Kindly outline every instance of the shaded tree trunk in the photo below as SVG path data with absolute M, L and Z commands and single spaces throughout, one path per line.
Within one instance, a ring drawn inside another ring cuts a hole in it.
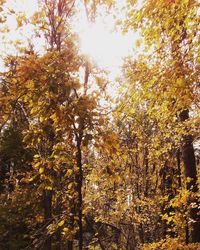
M 69 220 L 70 230 L 73 230 L 74 228 L 74 218 L 76 209 L 75 206 L 75 202 L 73 198 L 73 203 L 71 208 L 70 211 L 70 218 Z M 67 250 L 73 250 L 73 239 L 69 240 L 67 242 Z
M 184 136 L 182 142 L 182 147 L 181 147 L 184 166 L 185 177 L 190 179 L 187 179 L 187 183 L 186 185 L 187 189 L 193 191 L 191 192 L 196 192 L 198 191 L 197 180 L 197 174 L 195 158 L 193 145 L 192 140 L 192 136 L 189 134 L 185 135 Z M 180 113 L 180 121 L 183 122 L 189 119 L 189 110 L 187 109 Z
M 80 134 L 79 137 L 77 139 L 77 153 L 76 158 L 77 162 L 77 166 L 79 170 L 79 172 L 76 177 L 77 186 L 78 198 L 78 208 L 77 206 L 78 214 L 78 222 L 79 230 L 78 234 L 79 246 L 79 250 L 82 250 L 83 248 L 83 233 L 82 216 L 82 185 L 83 179 L 82 162 L 82 156 L 81 145 L 82 137 Z
M 67 241 L 67 250 L 73 250 L 73 241 Z
M 177 164 L 177 171 L 178 183 L 178 187 L 181 188 L 182 188 L 181 173 L 181 162 L 180 149 L 178 149 L 176 154 Z
M 187 190 L 191 190 L 194 194 L 198 192 L 197 173 L 195 158 L 194 150 L 193 146 L 192 137 L 189 133 L 185 135 L 184 136 L 182 142 L 182 148 L 181 146 L 183 160 L 184 164 L 184 169 L 186 180 L 187 181 L 186 186 Z M 197 199 L 195 199 L 189 201 L 191 206 L 191 203 L 196 203 L 190 210 L 190 217 L 192 221 L 191 226 L 191 241 L 194 242 L 200 242 L 200 218 L 198 204 L 199 206 Z M 186 109 L 180 113 L 179 117 L 181 122 L 183 122 L 189 119 L 189 111 L 190 110 Z
M 145 171 L 144 176 L 144 196 L 147 197 L 149 192 L 149 175 L 148 177 L 149 167 L 148 154 L 148 150 L 147 148 L 145 149 L 144 162 Z
M 50 224 L 52 217 L 52 191 L 50 190 L 44 190 L 43 194 L 44 202 L 44 220 L 46 227 L 49 223 Z M 51 236 L 48 236 L 44 243 L 44 250 L 51 250 Z
M 59 227 L 56 233 L 56 250 L 61 250 L 62 248 L 62 239 L 61 235 L 62 229 L 60 228 Z M 61 194 L 57 197 L 56 204 L 56 214 L 58 217 L 59 218 L 61 216 L 62 212 L 62 198 Z M 58 174 L 57 172 L 58 192 L 58 193 L 61 192 L 62 188 L 61 184 L 62 182 L 61 175 L 60 171 Z

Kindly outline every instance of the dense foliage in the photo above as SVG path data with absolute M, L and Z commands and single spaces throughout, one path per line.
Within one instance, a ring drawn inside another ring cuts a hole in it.
M 127 1 L 123 9 L 126 13 L 125 18 L 116 21 L 124 31 L 135 30 L 141 36 L 137 42 L 139 57 L 129 56 L 124 62 L 122 75 L 116 80 L 116 86 L 120 86 L 117 96 L 112 100 L 106 91 L 109 80 L 101 68 L 80 52 L 78 34 L 74 33 L 70 23 L 77 10 L 75 0 L 44 0 L 38 1 L 39 8 L 30 19 L 25 14 L 8 6 L 6 1 L 0 1 L 0 11 L 1 39 L 6 43 L 12 43 L 14 49 L 3 55 L 4 67 L 0 75 L 0 231 L 0 250 L 39 249 L 52 250 L 94 249 L 161 250 L 172 249 L 195 250 L 200 249 L 200 217 L 199 184 L 200 176 L 199 165 L 200 159 L 199 136 L 200 118 L 199 114 L 200 50 L 200 4 L 198 0 L 163 0 Z M 9 31 L 5 20 L 10 16 L 15 17 L 18 30 L 30 29 L 31 38 L 24 42 L 18 41 L 10 41 L 7 35 Z M 117 1 L 83 1 L 89 19 L 93 21 L 102 5 L 114 15 Z M 37 42 L 44 45 L 38 52 Z

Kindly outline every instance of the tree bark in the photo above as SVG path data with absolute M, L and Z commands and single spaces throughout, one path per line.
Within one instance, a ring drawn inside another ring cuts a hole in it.
M 73 250 L 73 241 L 67 241 L 67 250 Z
M 48 226 L 48 224 L 50 224 L 52 217 L 52 191 L 50 190 L 44 190 L 43 194 L 44 202 L 44 221 L 46 226 Z M 51 236 L 48 236 L 47 234 L 47 238 L 44 243 L 44 250 L 51 250 Z
M 144 196 L 147 197 L 149 192 L 149 175 L 148 177 L 149 167 L 148 154 L 148 150 L 149 149 L 145 148 L 144 159 L 145 174 L 144 175 Z
M 72 202 L 72 206 L 70 210 L 70 216 L 69 220 L 70 230 L 73 230 L 74 228 L 74 217 L 76 212 L 75 201 L 73 198 Z M 71 240 L 67 240 L 67 250 L 73 250 L 73 237 Z
M 56 250 L 61 250 L 62 248 L 62 239 L 61 235 L 62 229 L 60 228 L 59 227 L 56 233 L 56 242 L 57 240 L 56 245 Z M 60 195 L 57 200 L 56 213 L 59 218 L 62 212 L 62 198 Z
M 182 154 L 184 165 L 184 169 L 186 180 L 186 188 L 194 193 L 198 193 L 197 173 L 195 157 L 192 139 L 192 137 L 189 133 L 183 136 L 182 145 L 181 150 L 182 148 Z M 200 218 L 199 211 L 200 209 L 198 208 L 199 202 L 195 199 L 189 201 L 191 206 L 190 213 L 190 218 L 192 222 L 191 225 L 191 241 L 194 242 L 200 242 Z M 190 110 L 186 109 L 180 113 L 179 117 L 181 122 L 183 122 L 189 119 L 189 111 Z M 195 203 L 197 204 L 193 206 L 192 204 L 196 204 Z
M 82 157 L 81 144 L 82 136 L 79 136 L 77 139 L 77 156 L 76 158 L 77 162 L 77 166 L 79 170 L 79 172 L 76 178 L 77 185 L 78 199 L 78 220 L 79 230 L 78 234 L 79 246 L 79 250 L 82 250 L 83 248 L 83 234 L 82 217 L 82 185 L 83 179 L 82 162 Z
M 178 185 L 179 189 L 182 188 L 181 173 L 181 160 L 180 153 L 180 149 L 178 149 L 176 154 L 177 164 L 177 169 L 178 181 Z
M 188 178 L 186 186 L 188 190 L 190 190 L 194 192 L 196 192 L 198 191 L 197 180 L 197 174 L 195 158 L 193 145 L 192 140 L 192 136 L 189 134 L 187 134 L 183 136 L 182 145 L 182 154 L 184 165 L 185 177 Z M 189 119 L 189 110 L 187 109 L 180 113 L 180 121 L 183 122 Z

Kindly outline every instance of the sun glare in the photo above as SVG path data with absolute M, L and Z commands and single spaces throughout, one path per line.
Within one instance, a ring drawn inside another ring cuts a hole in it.
M 96 18 L 95 22 L 91 23 L 88 21 L 83 3 L 81 1 L 77 1 L 77 6 L 78 12 L 75 16 L 73 27 L 75 32 L 79 35 L 80 39 L 80 49 L 82 53 L 92 58 L 99 66 L 112 72 L 114 78 L 120 71 L 120 67 L 123 62 L 123 58 L 131 54 L 131 51 L 133 51 L 135 42 L 137 38 L 138 38 L 136 34 L 130 33 L 124 35 L 119 31 L 114 31 L 115 21 L 113 17 L 107 13 L 106 14 L 104 9 L 100 10 L 101 14 Z M 24 11 L 29 18 L 38 8 L 37 0 L 30 1 L 24 0 L 7 0 L 7 7 L 14 7 L 18 11 Z M 23 29 L 23 34 L 21 34 L 19 30 L 16 29 L 17 26 L 15 18 L 11 16 L 7 18 L 7 23 L 10 29 L 9 35 L 7 35 L 10 40 L 15 40 L 19 39 L 25 43 L 31 32 L 28 28 Z M 35 44 L 39 51 L 43 44 L 42 41 L 36 41 Z M 4 51 L 11 51 L 13 47 L 9 44 L 6 44 Z M 123 16 L 119 16 L 117 17 L 123 19 Z M 123 5 L 123 1 L 118 3 Z
M 125 36 L 120 33 L 115 31 L 111 32 L 109 26 L 106 26 L 105 23 L 100 20 L 97 22 L 92 24 L 86 23 L 83 31 L 79 33 L 81 41 L 81 51 L 87 55 L 93 58 L 94 61 L 100 66 L 106 67 L 106 68 L 110 69 L 118 67 L 121 65 L 123 58 L 129 54 L 134 44 L 134 40 L 133 36 L 129 34 Z
M 81 50 L 85 53 L 92 57 L 100 66 L 104 66 L 103 65 L 107 67 L 111 66 L 115 66 L 121 58 L 125 53 L 124 47 L 122 45 L 122 37 L 115 33 L 112 33 L 107 30 L 102 23 L 98 23 L 94 24 L 91 24 L 86 27 L 84 32 L 80 35 L 81 37 Z
M 106 13 L 104 14 L 105 11 L 102 8 L 101 15 L 96 18 L 95 22 L 90 23 L 87 19 L 84 9 L 79 12 L 79 17 L 74 26 L 80 38 L 80 44 L 82 53 L 83 53 L 92 58 L 99 66 L 107 69 L 113 72 L 118 70 L 122 64 L 124 57 L 131 54 L 135 45 L 135 43 L 138 38 L 138 36 L 132 32 L 123 35 L 121 31 L 117 31 L 114 29 L 115 25 L 115 20 L 112 15 Z M 78 6 L 81 8 L 81 5 Z

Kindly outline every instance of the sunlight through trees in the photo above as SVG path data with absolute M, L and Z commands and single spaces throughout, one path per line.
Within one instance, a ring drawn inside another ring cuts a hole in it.
M 196 0 L 165 0 L 103 1 L 49 0 L 27 1 L 1 0 L 0 5 L 1 52 L 0 81 L 0 218 L 0 249 L 5 250 L 39 249 L 50 250 L 100 249 L 105 250 L 189 250 L 200 250 L 200 205 L 199 196 L 200 174 L 199 168 L 200 160 L 199 72 L 200 66 L 200 3 Z

